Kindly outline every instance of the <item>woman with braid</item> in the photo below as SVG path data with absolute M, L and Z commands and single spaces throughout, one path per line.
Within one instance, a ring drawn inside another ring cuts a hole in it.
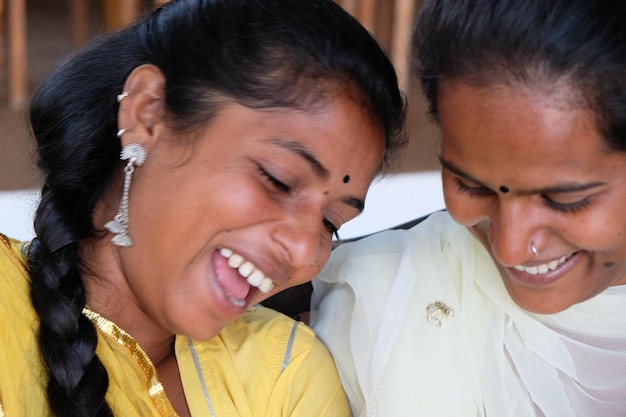
M 393 150 L 403 143 L 404 105 L 391 64 L 368 32 L 331 0 L 174 0 L 130 27 L 99 39 L 68 58 L 52 71 L 33 96 L 30 116 L 44 182 L 35 222 L 36 238 L 27 244 L 0 237 L 0 416 L 217 416 L 349 416 L 349 408 L 330 355 L 308 327 L 277 312 L 255 305 L 278 291 L 310 280 L 324 265 L 330 253 L 332 236 L 343 223 L 360 214 L 370 181 L 389 162 Z

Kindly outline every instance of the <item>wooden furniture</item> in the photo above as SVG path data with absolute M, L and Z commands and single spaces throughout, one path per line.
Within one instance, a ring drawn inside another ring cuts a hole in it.
M 410 30 L 417 9 L 422 0 L 335 0 L 343 7 L 357 18 L 386 48 L 398 74 L 401 90 L 408 92 L 409 74 L 408 54 Z M 21 109 L 26 101 L 27 91 L 27 31 L 26 0 L 0 0 L 0 72 L 5 72 L 8 80 L 8 98 L 9 106 L 14 109 Z M 114 30 L 129 24 L 137 18 L 142 11 L 142 0 L 104 0 L 105 27 L 109 30 Z M 73 44 L 78 45 L 87 40 L 87 25 L 88 19 L 87 0 L 68 0 L 70 5 Z M 170 0 L 152 0 L 152 6 L 157 7 Z M 7 42 L 4 36 L 5 31 L 7 35 Z
M 377 39 L 386 49 L 395 67 L 398 74 L 400 87 L 404 92 L 408 92 L 410 75 L 409 62 L 408 58 L 411 29 L 418 9 L 423 0 L 336 0 L 336 2 L 358 19 Z
M 27 67 L 26 42 L 26 0 L 0 0 L 1 3 L 3 28 L 6 21 L 7 42 L 5 42 L 4 33 L 2 37 L 2 70 L 6 72 L 8 83 L 7 89 L 9 106 L 14 109 L 18 109 L 22 107 L 25 101 L 27 77 L 26 75 Z
M 23 107 L 26 100 L 28 85 L 27 40 L 27 23 L 26 0 L 0 0 L 0 69 L 7 80 L 7 88 L 8 104 L 10 108 L 19 110 Z M 87 0 L 69 0 L 72 19 L 72 40 L 75 45 L 81 44 L 87 37 Z
M 23 108 L 28 92 L 27 32 L 27 25 L 26 0 L 0 0 L 0 76 L 6 79 L 8 103 L 10 108 L 18 110 Z M 107 29 L 112 30 L 125 26 L 138 17 L 141 11 L 142 0 L 104 0 L 104 10 Z M 88 30 L 87 26 L 89 19 L 88 0 L 68 0 L 70 9 L 71 19 L 72 41 L 74 45 L 80 45 L 88 39 Z M 155 7 L 165 3 L 169 0 L 154 0 Z

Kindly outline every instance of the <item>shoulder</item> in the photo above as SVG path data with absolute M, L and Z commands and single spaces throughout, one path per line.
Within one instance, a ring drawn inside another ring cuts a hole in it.
M 0 305 L 0 310 L 3 314 L 9 314 L 8 310 L 12 310 L 17 306 L 29 305 L 29 282 L 28 273 L 25 256 L 21 251 L 23 243 L 9 238 L 4 235 L 0 234 L 0 286 L 3 296 Z
M 30 307 L 29 288 L 29 279 L 25 256 L 21 252 L 23 244 L 0 234 L 0 286 L 3 296 L 0 302 L 0 316 L 7 317 L 14 315 L 17 311 L 26 309 Z
M 371 285 L 370 279 L 384 285 L 383 278 L 396 276 L 400 270 L 418 269 L 424 265 L 431 266 L 436 259 L 455 255 L 450 250 L 451 246 L 455 248 L 472 246 L 473 237 L 465 228 L 459 225 L 451 218 L 447 212 L 438 212 L 429 216 L 426 220 L 407 230 L 389 230 L 372 235 L 357 241 L 342 245 L 334 250 L 327 265 L 314 282 L 316 291 L 326 283 L 330 285 L 346 283 L 352 286 Z
M 45 373 L 43 365 L 39 359 L 40 355 L 38 350 L 37 335 L 38 319 L 32 307 L 30 300 L 30 289 L 29 278 L 25 258 L 21 251 L 23 244 L 0 234 L 0 290 L 2 294 L 0 301 L 0 343 L 4 346 L 0 350 L 0 395 L 6 415 L 43 415 L 46 406 L 45 393 L 45 385 L 40 376 Z M 24 387 L 28 387 L 28 393 L 24 392 Z M 27 396 L 30 401 L 23 401 Z
M 316 342 L 315 333 L 306 325 L 272 309 L 260 306 L 256 306 L 250 309 L 239 319 L 227 325 L 222 331 L 219 336 L 226 346 L 238 349 L 244 344 L 255 345 L 263 345 L 265 350 L 270 348 L 280 352 L 286 352 L 289 348 L 292 352 L 313 349 Z
M 25 251 L 28 246 L 28 242 L 21 242 L 10 238 L 0 233 L 0 270 L 4 271 L 8 269 L 17 270 L 24 274 L 27 274 Z

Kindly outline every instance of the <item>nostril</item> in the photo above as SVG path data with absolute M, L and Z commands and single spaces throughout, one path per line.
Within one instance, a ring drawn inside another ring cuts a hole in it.
M 320 221 L 318 226 L 313 226 L 312 222 L 308 222 L 301 220 L 288 223 L 284 223 L 276 227 L 272 235 L 272 239 L 276 242 L 279 247 L 280 255 L 284 262 L 294 268 L 309 268 L 315 265 L 319 257 L 321 229 L 322 225 Z

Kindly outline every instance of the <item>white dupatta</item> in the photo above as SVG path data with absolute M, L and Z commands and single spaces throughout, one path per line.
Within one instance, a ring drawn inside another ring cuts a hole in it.
M 497 270 L 484 248 L 466 229 L 456 224 L 447 213 L 437 213 L 409 231 L 389 231 L 335 249 L 328 265 L 314 282 L 312 326 L 334 355 L 355 417 L 378 416 L 386 417 L 419 416 L 473 417 L 477 416 L 502 417 L 626 416 L 626 286 L 612 287 L 594 298 L 555 315 L 534 315 L 521 310 L 508 296 Z M 447 308 L 455 315 L 441 314 L 441 328 L 427 318 L 427 311 L 440 313 Z

